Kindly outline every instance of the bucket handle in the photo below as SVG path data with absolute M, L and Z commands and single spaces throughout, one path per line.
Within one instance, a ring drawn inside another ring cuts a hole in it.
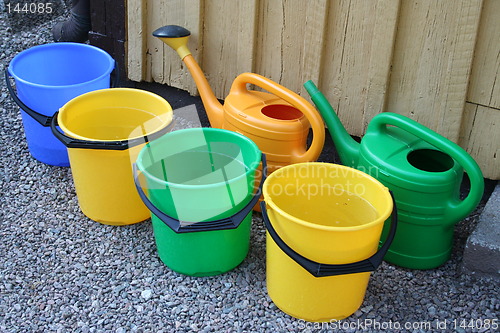
M 59 112 L 58 110 L 51 119 L 50 126 L 52 132 L 56 138 L 60 141 L 68 148 L 92 149 L 109 150 L 125 150 L 131 147 L 134 147 L 157 138 L 165 134 L 171 130 L 173 126 L 173 122 L 172 122 L 163 128 L 151 134 L 129 140 L 113 141 L 101 141 L 81 140 L 68 136 L 57 129 L 58 124 L 57 119 Z
M 268 216 L 265 201 L 260 202 L 263 219 L 267 230 L 274 241 L 282 251 L 298 264 L 315 277 L 326 277 L 340 275 L 368 272 L 374 271 L 380 265 L 390 246 L 395 236 L 397 225 L 397 211 L 393 194 L 390 192 L 393 203 L 393 210 L 391 216 L 391 227 L 387 238 L 385 242 L 375 254 L 368 258 L 357 262 L 344 264 L 324 264 L 316 262 L 304 257 L 295 251 L 284 242 L 277 233 L 271 223 Z
M 9 75 L 7 67 L 5 70 L 5 78 L 6 86 L 11 97 L 17 105 L 35 120 L 44 127 L 50 126 L 51 119 L 52 117 L 44 115 L 30 108 L 21 101 L 14 90 L 11 84 Z
M 49 127 L 51 123 L 53 116 L 47 116 L 40 113 L 27 106 L 24 102 L 21 101 L 17 94 L 14 90 L 12 85 L 10 81 L 10 76 L 7 67 L 5 70 L 5 78 L 6 86 L 11 97 L 18 106 L 29 115 L 37 122 L 44 127 Z M 115 65 L 114 66 L 114 74 L 110 80 L 110 87 L 114 88 L 118 86 L 119 80 L 119 70 L 118 65 L 116 61 L 114 61 Z
M 139 195 L 146 207 L 156 216 L 176 233 L 184 233 L 221 230 L 234 229 L 238 228 L 242 222 L 255 205 L 259 199 L 262 191 L 262 187 L 264 182 L 267 177 L 267 166 L 265 154 L 262 154 L 261 160 L 262 162 L 262 178 L 259 187 L 251 200 L 243 209 L 231 216 L 226 218 L 212 221 L 205 221 L 182 225 L 182 221 L 174 218 L 164 213 L 160 210 L 148 199 L 141 186 L 138 179 L 137 167 L 135 163 L 133 165 L 134 182 Z

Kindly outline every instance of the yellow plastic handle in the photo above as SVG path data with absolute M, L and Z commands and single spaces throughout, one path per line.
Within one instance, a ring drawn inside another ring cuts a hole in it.
M 230 93 L 248 93 L 246 85 L 248 84 L 252 84 L 262 88 L 286 101 L 299 110 L 306 116 L 311 126 L 313 133 L 313 139 L 309 149 L 302 154 L 295 156 L 296 160 L 294 163 L 303 162 L 316 161 L 323 148 L 325 137 L 325 127 L 322 119 L 320 115 L 310 103 L 302 97 L 277 83 L 258 74 L 252 73 L 241 73 L 234 81 L 231 87 Z

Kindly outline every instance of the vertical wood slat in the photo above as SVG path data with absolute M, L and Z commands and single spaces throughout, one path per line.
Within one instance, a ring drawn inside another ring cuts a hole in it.
M 256 14 L 257 0 L 233 1 L 235 0 L 218 0 L 214 1 L 206 1 L 204 9 L 203 52 L 202 62 L 200 64 L 215 94 L 220 98 L 224 98 L 228 93 L 234 78 L 242 72 L 249 72 L 253 71 L 254 63 L 256 20 Z
M 90 14 L 91 16 L 91 27 L 92 31 L 96 32 L 103 35 L 106 35 L 106 3 L 101 0 L 90 0 L 89 3 L 92 9 Z
M 485 0 L 483 6 L 481 21 L 480 23 L 478 40 L 476 45 L 473 65 L 471 75 L 467 101 L 478 104 L 494 107 L 500 110 L 500 12 L 500 1 L 494 0 Z
M 118 40 L 124 40 L 125 34 L 125 25 L 123 21 L 123 18 L 125 14 L 125 1 L 121 0 L 113 1 L 108 0 L 104 1 L 105 7 L 106 27 L 106 31 L 105 35 L 113 39 Z
M 130 18 L 128 31 L 129 43 L 129 52 L 134 50 L 134 57 L 129 62 L 129 70 L 134 70 L 129 76 L 130 78 L 139 76 L 136 67 L 140 67 L 141 79 L 148 81 L 153 81 L 166 84 L 187 90 L 192 94 L 196 94 L 196 87 L 192 79 L 189 75 L 177 53 L 151 34 L 154 30 L 165 25 L 182 25 L 191 31 L 191 36 L 188 45 L 194 57 L 197 58 L 201 47 L 201 38 L 202 0 L 171 0 L 167 1 L 143 0 L 139 9 L 137 4 L 132 8 L 128 9 L 128 14 L 141 19 L 142 27 L 139 35 L 136 27 L 131 27 Z M 130 45 L 130 37 L 136 38 L 143 43 L 139 56 L 138 51 L 133 49 L 138 46 Z M 136 66 L 130 66 L 130 62 L 135 62 Z M 131 29 L 134 34 L 131 37 Z M 137 66 L 138 61 L 141 65 Z
M 479 164 L 485 177 L 492 179 L 500 179 L 500 110 L 494 109 L 471 103 L 466 103 L 464 114 L 464 126 L 461 133 L 459 142 L 467 151 Z
M 127 0 L 127 56 L 127 66 L 128 78 L 134 81 L 139 81 L 143 80 L 145 76 L 144 57 L 146 48 L 145 27 L 147 18 L 145 14 L 145 0 Z
M 327 23 L 327 17 L 329 9 L 329 2 L 325 0 L 323 1 L 316 1 L 310 4 L 306 7 L 306 11 L 304 35 L 303 52 L 302 68 L 298 71 L 300 75 L 302 84 L 310 79 L 317 84 L 320 81 L 322 73 L 322 56 L 326 38 L 325 34 Z M 308 96 L 301 84 L 300 90 L 297 86 L 296 91 L 302 91 L 302 96 Z
M 481 8 L 481 0 L 443 1 L 428 0 L 419 2 L 402 1 L 391 76 L 387 105 L 390 110 L 410 117 L 454 141 L 458 140 L 468 83 Z
M 399 1 L 395 0 L 382 0 L 366 2 L 351 0 L 332 1 L 329 11 L 327 33 L 327 43 L 324 50 L 320 87 L 338 114 L 343 124 L 351 134 L 361 136 L 368 122 L 376 114 L 384 110 L 396 27 L 398 21 Z
M 151 35 L 156 28 L 166 25 L 166 11 L 167 3 L 164 1 L 160 1 L 148 0 L 146 8 L 147 8 L 148 21 L 147 30 L 147 53 L 146 51 L 147 58 L 146 65 L 147 81 L 154 81 L 160 83 L 166 83 L 165 76 L 163 69 L 163 62 L 165 61 L 164 52 L 164 43 L 157 38 Z M 178 5 L 182 5 L 184 1 L 178 1 Z
M 362 132 L 364 133 L 368 124 L 374 116 L 382 112 L 391 110 L 386 110 L 386 104 L 393 52 L 396 36 L 396 31 L 400 6 L 400 0 L 379 0 L 376 5 L 374 30 L 373 32 L 368 69 L 366 86 L 367 92 L 364 102 L 363 127 Z
M 187 28 L 191 33 L 188 44 L 190 50 L 194 58 L 199 62 L 202 60 L 203 52 L 203 40 L 204 0 L 184 0 L 182 6 L 176 6 L 175 1 L 168 1 L 168 20 L 167 24 L 173 24 L 182 26 Z M 179 57 L 176 52 L 171 49 L 166 45 L 163 45 L 165 51 L 164 54 L 164 73 L 170 73 L 165 82 L 174 87 L 186 89 L 192 94 L 197 94 L 197 89 L 193 79 Z
M 362 135 L 371 118 L 379 112 L 391 111 L 406 115 L 459 143 L 470 151 L 480 164 L 498 178 L 498 160 L 481 147 L 497 152 L 487 141 L 496 134 L 484 132 L 494 130 L 491 126 L 484 127 L 482 123 L 496 121 L 500 99 L 499 60 L 499 21 L 500 6 L 496 0 L 421 1 L 379 0 L 367 2 L 356 0 L 320 0 L 308 3 L 297 0 L 253 0 L 249 2 L 190 0 L 128 0 L 128 52 L 129 78 L 137 80 L 155 80 L 196 93 L 194 82 L 174 51 L 149 36 L 160 24 L 179 24 L 191 30 L 190 48 L 205 72 L 218 98 L 224 98 L 235 76 L 244 71 L 251 71 L 264 75 L 305 96 L 302 84 L 310 78 L 317 83 L 338 112 L 343 123 L 352 135 Z M 477 112 L 471 113 L 469 104 L 464 111 L 466 96 L 471 103 L 481 106 Z M 163 2 L 164 10 L 152 11 L 151 4 Z M 467 133 L 477 133 L 471 140 Z M 153 49 L 160 44 L 164 51 Z
M 297 92 L 304 91 L 302 85 L 305 81 L 312 79 L 317 83 L 320 77 L 322 52 L 324 41 L 324 31 L 326 24 L 326 18 L 328 10 L 328 0 L 310 2 L 300 1 L 287 1 L 261 0 L 259 6 L 259 19 L 257 36 L 256 59 L 255 72 L 260 74 Z

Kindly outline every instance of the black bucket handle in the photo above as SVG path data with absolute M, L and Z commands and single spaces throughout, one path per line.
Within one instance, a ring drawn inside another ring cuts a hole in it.
M 324 264 L 313 261 L 301 255 L 288 246 L 280 237 L 275 230 L 270 221 L 267 212 L 265 201 L 260 202 L 263 219 L 267 230 L 274 241 L 282 251 L 298 264 L 315 277 L 328 277 L 332 276 L 375 271 L 378 266 L 380 265 L 390 246 L 394 238 L 397 227 L 397 211 L 393 194 L 390 192 L 393 203 L 393 210 L 391 216 L 391 225 L 388 237 L 384 243 L 375 254 L 368 258 L 357 262 L 344 264 Z
M 44 127 L 49 127 L 54 116 L 47 116 L 40 113 L 32 109 L 22 102 L 14 90 L 12 85 L 10 81 L 10 76 L 7 67 L 5 70 L 5 80 L 8 91 L 11 97 L 17 105 L 41 125 Z M 113 69 L 114 75 L 110 79 L 110 87 L 114 88 L 118 86 L 119 80 L 119 70 L 118 65 L 116 61 L 114 61 L 114 71 Z
M 95 141 L 78 139 L 68 136 L 57 129 L 58 124 L 57 119 L 59 111 L 57 111 L 51 119 L 50 128 L 55 137 L 60 141 L 68 148 L 92 149 L 109 150 L 124 150 L 153 140 L 169 132 L 173 127 L 174 121 L 163 128 L 151 134 L 136 138 L 127 140 L 113 141 Z
M 225 230 L 238 228 L 241 223 L 259 200 L 262 190 L 263 183 L 267 177 L 267 166 L 265 153 L 263 153 L 261 158 L 262 164 L 262 178 L 259 187 L 251 200 L 243 209 L 231 216 L 226 218 L 212 221 L 205 221 L 182 225 L 182 221 L 174 218 L 164 213 L 160 210 L 148 199 L 141 186 L 138 179 L 137 167 L 135 162 L 133 166 L 134 182 L 139 195 L 146 206 L 149 210 L 176 233 L 185 233 L 207 231 Z

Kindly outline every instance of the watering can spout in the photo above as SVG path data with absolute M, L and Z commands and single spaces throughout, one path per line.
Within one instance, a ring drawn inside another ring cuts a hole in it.
M 305 88 L 324 120 L 329 130 L 342 163 L 347 166 L 356 167 L 358 162 L 360 145 L 352 138 L 343 126 L 334 110 L 324 95 L 310 79 L 304 85 Z
M 223 106 L 218 100 L 210 87 L 208 82 L 203 72 L 192 55 L 187 45 L 188 39 L 191 34 L 190 31 L 183 27 L 175 25 L 168 25 L 157 29 L 153 32 L 153 36 L 158 38 L 163 42 L 176 51 L 189 70 L 196 84 L 206 110 L 210 124 L 215 128 L 222 128 L 223 120 Z

